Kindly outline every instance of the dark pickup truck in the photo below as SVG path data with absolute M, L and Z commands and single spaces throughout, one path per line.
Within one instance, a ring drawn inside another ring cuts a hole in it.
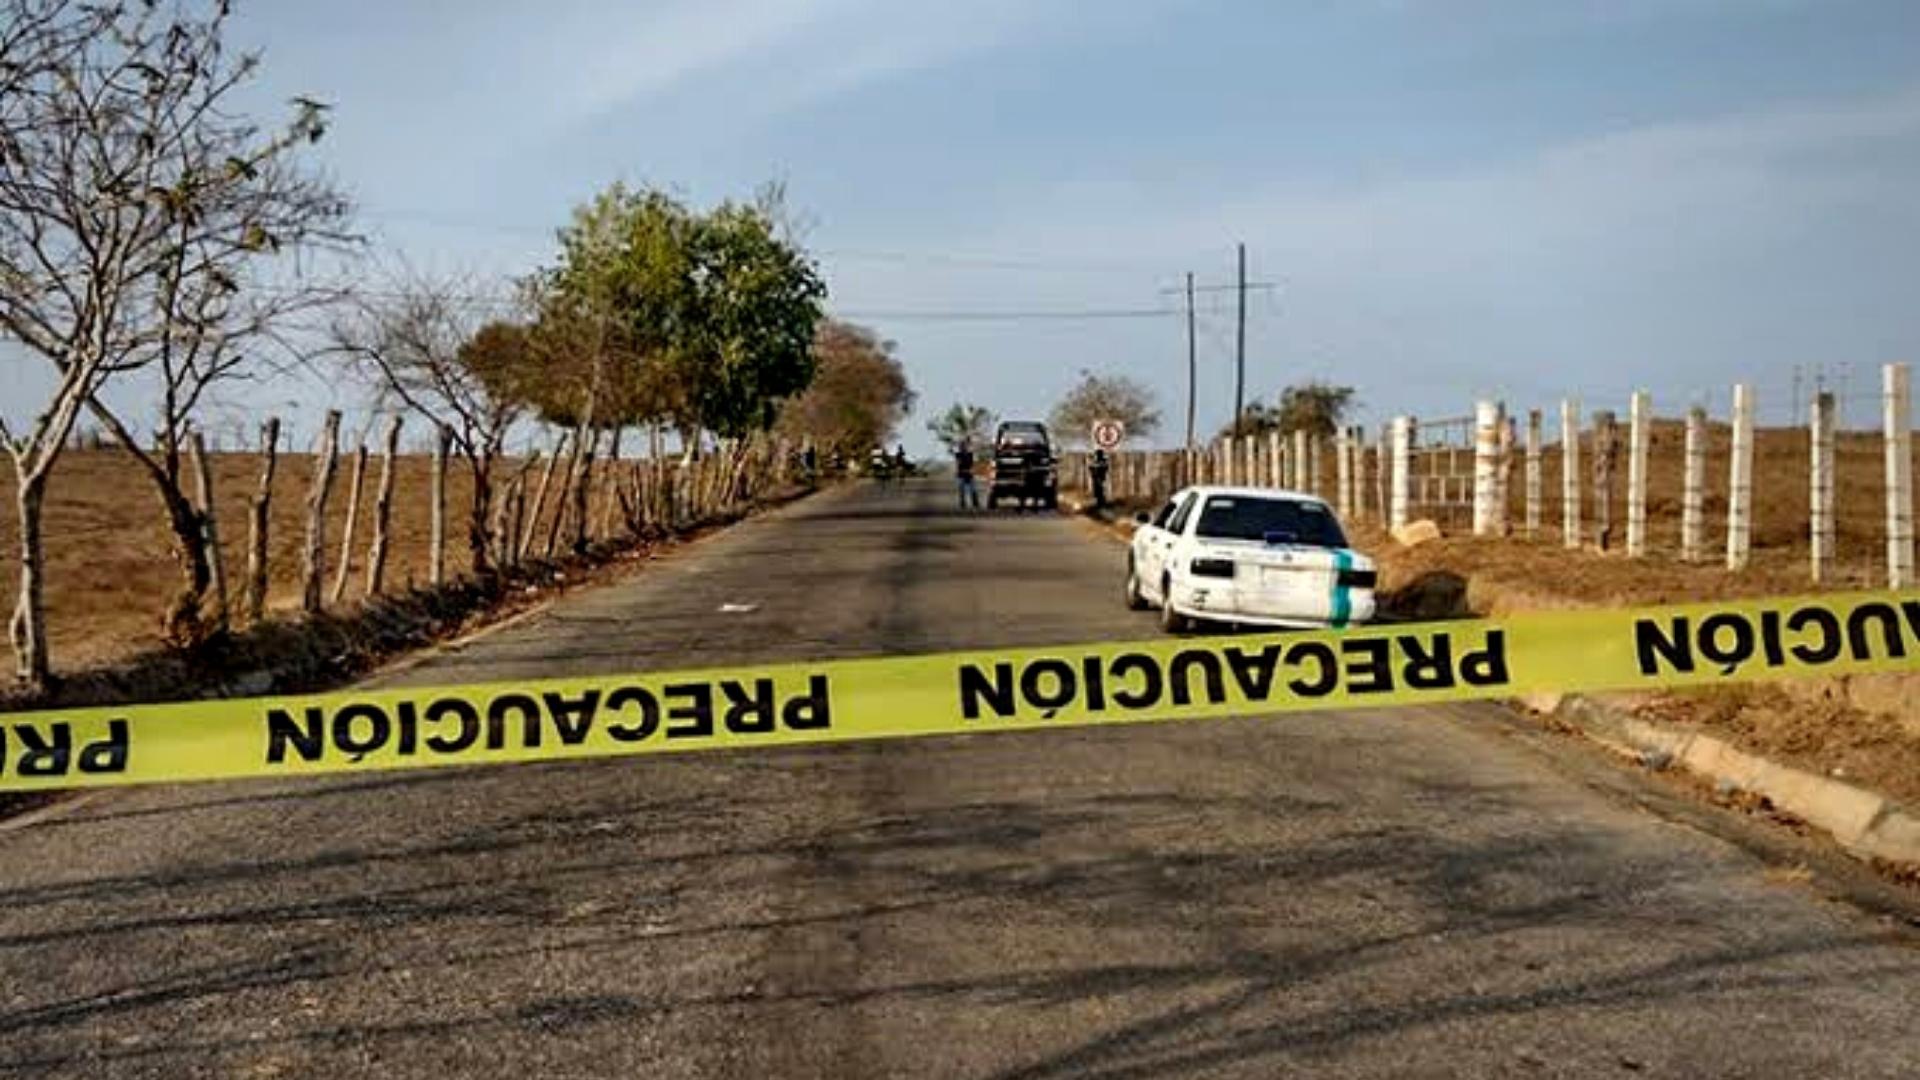
M 993 476 L 988 495 L 988 507 L 995 507 L 1003 499 L 1053 508 L 1058 506 L 1057 466 L 1047 428 L 1039 422 L 1009 421 L 999 425 L 994 440 Z

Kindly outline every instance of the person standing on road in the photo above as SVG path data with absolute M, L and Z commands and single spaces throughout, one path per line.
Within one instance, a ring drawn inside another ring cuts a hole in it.
M 1110 466 L 1108 455 L 1104 449 L 1096 448 L 1089 463 L 1089 474 L 1096 509 L 1104 509 L 1107 504 L 1107 482 Z
M 974 476 L 974 456 L 969 441 L 963 440 L 955 447 L 954 456 L 958 486 L 959 506 L 964 510 L 970 507 L 976 511 L 981 507 Z

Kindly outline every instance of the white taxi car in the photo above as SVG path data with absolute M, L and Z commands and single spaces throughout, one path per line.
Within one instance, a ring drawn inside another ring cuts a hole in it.
M 1315 496 L 1270 488 L 1195 486 L 1176 493 L 1155 515 L 1141 514 L 1129 555 L 1125 594 L 1128 605 L 1139 610 L 1158 604 L 1166 630 L 1179 631 L 1198 619 L 1277 627 L 1339 627 L 1368 621 L 1374 616 L 1376 567 L 1370 558 L 1351 549 L 1332 508 Z

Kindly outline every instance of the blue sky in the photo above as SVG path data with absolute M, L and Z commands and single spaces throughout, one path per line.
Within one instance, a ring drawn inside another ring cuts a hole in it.
M 425 3 L 244 1 L 236 36 L 265 52 L 264 104 L 305 92 L 337 106 L 321 158 L 359 201 L 380 248 L 420 265 L 504 278 L 544 260 L 569 206 L 614 179 L 665 186 L 703 203 L 782 179 L 828 275 L 833 305 L 895 339 L 923 404 L 908 425 L 909 447 L 925 448 L 924 416 L 960 398 L 1009 414 L 1042 414 L 1082 369 L 1131 374 L 1157 389 L 1173 439 L 1184 407 L 1185 329 L 1179 316 L 960 322 L 900 314 L 1157 309 L 1187 270 L 1211 284 L 1231 279 L 1234 242 L 1246 242 L 1253 277 L 1280 285 L 1251 303 L 1248 390 L 1264 395 L 1303 377 L 1329 377 L 1357 385 L 1369 421 L 1393 412 L 1463 414 L 1477 395 L 1544 407 L 1571 390 L 1598 408 L 1646 386 L 1664 412 L 1702 401 L 1722 413 L 1734 378 L 1756 383 L 1765 419 L 1785 420 L 1794 365 L 1848 369 L 1847 420 L 1867 424 L 1874 367 L 1920 351 L 1920 5 L 1826 0 L 1355 0 L 1315 3 L 1118 0 L 702 0 Z M 1232 314 L 1225 294 L 1204 295 L 1200 334 L 1200 424 L 1217 428 L 1230 411 Z M 295 412 L 359 403 L 351 386 L 322 385 L 274 400 Z

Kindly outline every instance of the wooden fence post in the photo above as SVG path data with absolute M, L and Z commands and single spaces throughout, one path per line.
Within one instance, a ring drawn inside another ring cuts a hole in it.
M 1909 588 L 1914 579 L 1915 550 L 1912 513 L 1910 371 L 1907 363 L 1891 363 L 1883 366 L 1883 412 L 1885 455 L 1884 471 L 1887 518 L 1887 568 L 1889 589 Z
M 1748 564 L 1750 554 L 1753 447 L 1753 400 L 1749 384 L 1741 383 L 1733 387 L 1732 432 L 1732 447 L 1729 478 L 1728 517 L 1726 564 L 1728 570 L 1741 570 Z
M 1833 393 L 1819 391 L 1812 400 L 1809 419 L 1810 451 L 1809 530 L 1810 534 L 1810 577 L 1814 584 L 1823 584 L 1833 561 L 1835 537 L 1834 491 L 1835 403 Z
M 1681 559 L 1686 562 L 1697 562 L 1704 558 L 1704 498 L 1707 439 L 1707 419 L 1704 407 L 1692 406 L 1687 416 L 1685 432 L 1681 535 Z
M 1293 433 L 1294 478 L 1291 486 L 1294 490 L 1309 492 L 1311 488 L 1310 457 L 1309 445 L 1310 439 L 1308 432 L 1303 429 L 1296 429 Z
M 340 561 L 328 602 L 338 604 L 343 599 L 349 578 L 357 518 L 368 455 L 366 445 L 360 444 L 356 450 L 349 487 L 347 510 L 340 550 Z
M 445 582 L 446 496 L 446 475 L 452 435 L 450 425 L 438 424 L 432 451 L 430 483 L 430 528 L 429 583 L 433 586 L 440 586 Z
M 188 446 L 196 481 L 196 494 L 199 504 L 201 536 L 206 547 L 215 606 L 214 629 L 216 633 L 225 633 L 229 627 L 228 595 L 223 554 L 220 547 L 213 484 L 202 433 L 196 429 L 190 433 Z
M 307 502 L 307 518 L 303 570 L 302 609 L 308 613 L 318 613 L 323 607 L 323 583 L 325 567 L 325 512 L 335 469 L 339 426 L 341 415 L 338 410 L 328 410 L 317 446 Z
M 1593 479 L 1595 502 L 1594 524 L 1597 548 L 1604 552 L 1610 549 L 1613 527 L 1612 517 L 1611 482 L 1617 460 L 1618 449 L 1616 416 L 1610 409 L 1594 413 Z
M 1633 392 L 1630 401 L 1626 547 L 1628 557 L 1636 558 L 1644 556 L 1646 547 L 1646 512 L 1651 415 L 1650 396 L 1646 390 Z
M 579 475 L 572 489 L 573 502 L 572 517 L 573 532 L 569 549 L 576 554 L 583 554 L 588 548 L 588 522 L 590 485 L 594 474 L 594 463 L 599 447 L 600 438 L 596 431 L 584 444 L 585 448 L 578 471 Z M 718 460 L 716 464 L 717 480 L 724 481 L 728 474 L 724 460 Z M 722 492 L 715 491 L 714 495 L 716 504 Z
M 1413 420 L 1406 416 L 1395 416 L 1391 422 L 1391 473 L 1388 524 L 1390 529 L 1398 530 L 1408 523 L 1412 482 L 1411 471 L 1411 445 L 1413 434 Z
M 568 434 L 562 432 L 546 464 L 529 511 L 523 524 L 523 528 L 518 541 L 518 557 L 524 560 L 537 533 L 540 519 L 546 503 L 552 478 L 565 450 Z
M 597 516 L 598 532 L 602 539 L 613 536 L 613 522 L 618 499 L 616 491 L 622 429 L 615 426 L 610 435 L 608 456 L 602 468 L 603 475 L 600 487 L 601 502 Z
M 271 417 L 262 425 L 261 436 L 262 467 L 258 486 L 250 507 L 249 536 L 245 606 L 249 624 L 258 624 L 264 617 L 268 584 L 268 537 L 272 484 L 277 461 L 277 445 L 280 423 L 277 417 Z
M 1524 534 L 1529 541 L 1538 539 L 1542 516 L 1542 439 L 1543 417 L 1540 408 L 1529 409 L 1524 448 L 1525 460 L 1524 471 Z
M 1267 486 L 1278 489 L 1285 487 L 1283 474 L 1284 458 L 1282 437 L 1277 428 L 1268 433 Z
M 1581 502 L 1579 403 L 1573 399 L 1563 399 L 1561 403 L 1562 539 L 1564 548 L 1577 550 L 1583 543 L 1582 507 Z
M 374 506 L 374 515 L 366 578 L 366 595 L 378 595 L 383 589 L 384 576 L 390 545 L 390 525 L 392 501 L 396 474 L 402 416 L 395 414 L 389 418 L 383 438 L 382 468 Z

